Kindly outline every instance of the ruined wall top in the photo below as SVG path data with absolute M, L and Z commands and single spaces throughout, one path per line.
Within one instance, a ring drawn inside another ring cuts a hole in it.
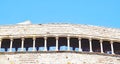
M 71 36 L 87 37 L 96 38 L 111 39 L 120 40 L 120 29 L 110 28 L 96 26 L 88 25 L 72 24 L 32 24 L 22 25 L 17 24 L 15 25 L 8 25 L 0 26 L 0 36 L 1 38 L 6 37 L 12 37 L 10 36 L 15 37 L 20 37 L 30 35 L 43 35 L 41 36 L 50 35 L 65 36 L 65 35 L 68 36 L 69 34 L 69 36 L 73 35 Z

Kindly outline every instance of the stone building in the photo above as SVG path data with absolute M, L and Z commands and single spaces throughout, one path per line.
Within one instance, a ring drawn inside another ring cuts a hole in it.
M 52 23 L 50 24 L 26 24 L 8 25 L 0 26 L 0 54 L 1 52 L 0 59 L 0 64 L 120 64 L 120 29 L 110 28 L 95 26 L 89 25 L 71 24 L 58 24 Z

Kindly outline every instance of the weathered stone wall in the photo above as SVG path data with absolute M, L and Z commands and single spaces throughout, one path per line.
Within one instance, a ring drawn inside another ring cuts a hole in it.
M 37 52 L 33 52 L 29 53 L 9 53 L 1 54 L 0 57 L 0 64 L 120 64 L 120 56 L 114 56 L 110 55 L 98 54 L 84 53 L 86 54 L 82 53 L 78 53 L 66 52 L 47 52 L 43 53 L 39 52 L 35 53 Z
M 15 37 L 21 38 L 19 37 L 25 36 L 25 37 L 34 35 L 38 36 L 45 35 L 59 35 L 57 36 L 61 35 L 65 35 L 67 36 L 68 35 L 73 36 L 77 35 L 75 36 L 88 37 L 98 38 L 109 39 L 118 40 L 119 42 L 120 38 L 120 29 L 108 28 L 96 26 L 87 25 L 71 24 L 31 24 L 29 25 L 14 25 L 0 26 L 0 36 L 1 38 L 5 38 L 6 36 L 6 38 L 11 36 L 12 37 L 17 38 Z

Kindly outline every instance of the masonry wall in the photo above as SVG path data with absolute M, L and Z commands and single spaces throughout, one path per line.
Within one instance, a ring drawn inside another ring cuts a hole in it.
M 21 53 L 1 53 L 0 58 L 0 64 L 120 64 L 120 56 L 115 56 L 102 54 L 98 54 L 84 53 L 67 52 L 43 52 L 45 53 L 41 52 L 43 53 L 39 52 L 29 52 L 31 53 L 27 52 L 23 52 Z

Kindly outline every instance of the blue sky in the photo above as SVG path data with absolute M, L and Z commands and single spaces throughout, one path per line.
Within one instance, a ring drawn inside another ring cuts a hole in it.
M 14 24 L 28 20 L 32 21 L 33 24 L 54 23 L 65 23 L 82 24 L 87 24 L 101 26 L 109 27 L 120 28 L 120 0 L 0 0 L 0 25 Z

